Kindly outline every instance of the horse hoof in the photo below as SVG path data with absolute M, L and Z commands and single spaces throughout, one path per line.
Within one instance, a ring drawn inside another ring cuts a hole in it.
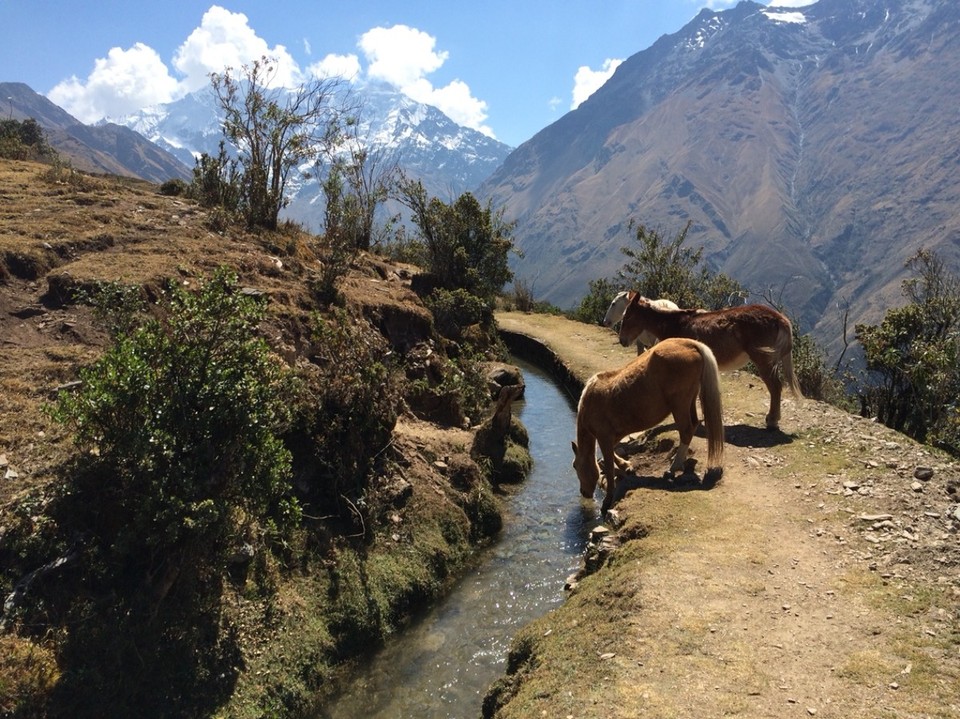
M 704 475 L 701 484 L 706 487 L 713 487 L 723 478 L 723 468 L 719 467 L 714 467 L 707 470 Z

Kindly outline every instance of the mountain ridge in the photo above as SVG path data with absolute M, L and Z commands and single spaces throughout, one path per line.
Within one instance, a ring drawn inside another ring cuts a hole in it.
M 844 322 L 879 321 L 884 311 L 899 302 L 906 260 L 922 247 L 940 252 L 949 266 L 960 267 L 960 224 L 953 218 L 958 154 L 944 149 L 960 144 L 948 98 L 959 96 L 958 8 L 941 0 L 823 1 L 787 12 L 746 1 L 725 12 L 703 10 L 689 24 L 622 62 L 610 80 L 583 104 L 521 145 L 477 192 L 505 208 L 524 256 L 513 264 L 516 274 L 530 282 L 539 298 L 570 307 L 587 291 L 587 280 L 613 276 L 625 263 L 620 248 L 629 244 L 631 219 L 659 229 L 670 238 L 692 220 L 687 245 L 703 246 L 710 265 L 742 281 L 757 299 L 781 300 L 804 332 L 812 330 L 832 356 L 842 350 Z
M 86 125 L 24 83 L 3 81 L 0 85 L 0 94 L 10 99 L 10 119 L 24 120 L 32 117 L 43 127 L 50 145 L 77 169 L 87 172 L 112 174 L 143 179 L 158 183 L 174 178 L 188 180 L 191 176 L 191 168 L 132 129 L 111 123 L 99 125 Z
M 475 130 L 458 125 L 437 108 L 415 101 L 384 84 L 369 84 L 352 91 L 361 108 L 358 118 L 358 132 L 365 146 L 384 166 L 396 164 L 414 179 L 419 179 L 430 194 L 441 197 L 455 197 L 478 186 L 507 156 L 511 148 Z M 156 144 L 183 159 L 204 153 L 216 155 L 222 133 L 216 101 L 210 90 L 194 92 L 174 102 L 145 109 L 139 113 L 113 120 L 118 123 L 137 130 Z M 288 183 L 289 203 L 281 216 L 303 223 L 313 231 L 322 230 L 324 202 L 311 166 L 297 176 L 292 175 Z

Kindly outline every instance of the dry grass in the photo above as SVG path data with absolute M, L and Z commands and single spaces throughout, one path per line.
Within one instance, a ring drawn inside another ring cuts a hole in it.
M 90 308 L 76 302 L 73 293 L 109 281 L 140 287 L 154 300 L 170 280 L 189 286 L 198 284 L 223 265 L 236 271 L 241 285 L 261 293 L 270 303 L 261 329 L 272 349 L 290 365 L 309 366 L 316 353 L 313 322 L 319 308 L 310 281 L 319 266 L 317 239 L 291 225 L 262 235 L 237 227 L 214 232 L 206 211 L 184 200 L 160 195 L 156 186 L 142 182 L 76 175 L 25 162 L 0 161 L 0 456 L 0 539 L 20 517 L 26 527 L 35 519 L 26 510 L 13 514 L 14 505 L 42 508 L 45 492 L 74 448 L 69 435 L 43 412 L 59 387 L 77 379 L 80 368 L 95 361 L 109 341 Z M 464 455 L 472 440 L 471 432 L 445 429 L 403 417 L 390 445 L 390 453 L 401 454 L 403 480 L 416 487 L 406 506 L 393 506 L 390 532 L 367 526 L 367 541 L 337 535 L 339 528 L 313 517 L 291 543 L 305 550 L 287 567 L 267 551 L 259 551 L 255 579 L 228 592 L 226 614 L 239 632 L 245 670 L 222 716 L 280 715 L 336 689 L 335 675 L 342 652 L 370 650 L 422 603 L 434 599 L 461 569 L 485 528 L 475 526 L 481 494 L 459 490 L 433 466 L 432 459 Z M 409 287 L 410 269 L 361 253 L 338 288 L 354 321 L 405 323 L 432 328 L 432 317 Z M 3 700 L 18 691 L 27 703 L 41 700 L 57 675 L 36 673 L 32 646 L 43 660 L 53 662 L 54 652 L 28 641 L 5 637 L 0 654 L 11 648 L 15 661 L 0 664 L 0 714 Z M 332 636 L 330 573 L 344 580 L 340 559 L 352 568 L 352 597 L 339 597 L 337 609 L 357 635 Z M 3 578 L 8 588 L 33 566 Z M 377 603 L 378 613 L 370 611 L 370 598 Z

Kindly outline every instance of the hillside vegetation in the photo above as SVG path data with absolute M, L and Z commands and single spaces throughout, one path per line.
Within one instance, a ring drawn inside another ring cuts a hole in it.
M 357 251 L 341 262 L 332 293 L 324 241 L 291 225 L 257 233 L 146 182 L 77 173 L 69 168 L 0 159 L 0 591 L 5 600 L 0 638 L 0 714 L 16 716 L 257 716 L 302 714 L 336 688 L 335 676 L 402 626 L 409 614 L 438 595 L 500 526 L 496 482 L 523 476 L 522 433 L 479 433 L 492 396 L 485 374 L 489 361 L 502 357 L 490 310 L 476 302 L 469 320 L 430 294 L 442 323 L 410 287 L 418 268 Z

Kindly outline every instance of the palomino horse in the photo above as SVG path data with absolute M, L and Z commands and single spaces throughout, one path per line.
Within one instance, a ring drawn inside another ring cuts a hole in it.
M 627 461 L 615 454 L 616 444 L 628 434 L 651 428 L 672 414 L 680 435 L 680 443 L 669 473 L 683 470 L 689 446 L 698 424 L 696 400 L 699 394 L 707 430 L 709 473 L 722 473 L 723 431 L 718 366 L 713 354 L 705 344 L 689 339 L 677 338 L 664 340 L 620 369 L 597 373 L 587 381 L 579 401 L 576 424 L 576 441 L 572 443 L 575 457 L 573 464 L 578 476 L 582 497 L 592 497 L 601 474 L 595 451 L 598 444 L 603 458 L 603 473 L 608 483 L 601 511 L 606 512 L 612 504 L 616 489 L 616 471 L 627 469 Z
M 628 303 L 637 293 L 633 291 L 621 291 L 613 299 L 602 321 L 602 325 L 608 328 L 621 321 L 624 312 Z M 648 332 L 643 330 L 637 338 L 636 343 L 638 355 L 656 343 L 658 339 Z M 658 299 L 649 301 L 654 305 L 666 310 L 675 310 L 679 309 L 678 305 L 667 299 Z
M 792 394 L 798 399 L 803 399 L 794 370 L 792 359 L 792 327 L 788 318 L 771 308 L 761 305 L 745 305 L 713 311 L 681 310 L 677 311 L 662 311 L 645 298 L 636 295 L 629 303 L 623 314 L 619 335 L 620 344 L 627 347 L 641 332 L 646 331 L 661 339 L 669 337 L 688 337 L 704 342 L 713 350 L 721 370 L 738 369 L 751 360 L 756 366 L 760 377 L 770 393 L 770 408 L 766 418 L 766 427 L 774 429 L 779 427 L 782 384 L 778 370 L 782 370 L 783 376 Z

